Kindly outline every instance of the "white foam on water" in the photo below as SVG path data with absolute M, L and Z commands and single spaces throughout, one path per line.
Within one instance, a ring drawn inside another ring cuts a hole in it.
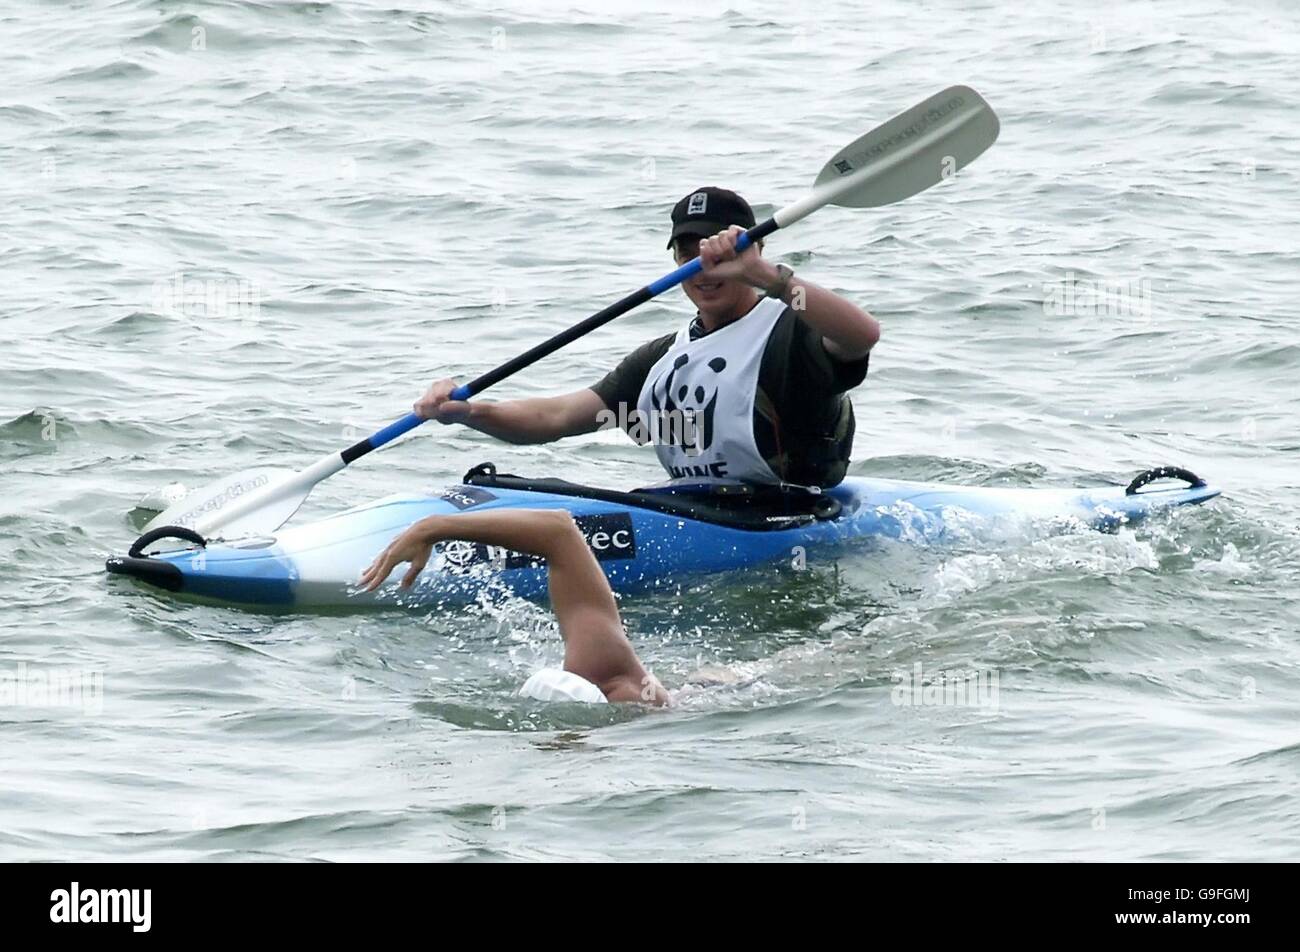
M 1238 549 L 1232 542 L 1225 542 L 1221 558 L 1217 560 L 1207 559 L 1198 560 L 1194 566 L 1196 570 L 1232 577 L 1245 577 L 1254 573 L 1255 569 L 1253 565 L 1242 558 Z
M 999 584 L 1049 576 L 1064 570 L 1080 570 L 1087 574 L 1101 576 L 1117 575 L 1137 569 L 1157 570 L 1159 562 L 1152 542 L 1140 539 L 1130 530 L 1111 535 L 1097 534 L 1059 536 L 1035 541 L 1020 549 L 1002 553 L 967 553 L 944 561 L 925 582 L 923 588 L 924 597 L 934 603 L 941 603 Z

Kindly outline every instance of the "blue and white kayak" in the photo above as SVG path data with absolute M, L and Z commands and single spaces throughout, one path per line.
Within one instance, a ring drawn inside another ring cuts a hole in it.
M 399 572 L 374 595 L 355 592 L 360 573 L 399 532 L 422 517 L 498 508 L 562 508 L 572 513 L 616 591 L 630 593 L 677 585 L 710 574 L 773 563 L 806 565 L 830 560 L 849 547 L 877 537 L 930 544 L 954 537 L 994 540 L 1007 525 L 1029 520 L 1106 530 L 1135 523 L 1154 512 L 1207 501 L 1220 492 L 1184 469 L 1164 468 L 1144 472 L 1128 486 L 1077 489 L 968 487 L 852 476 L 824 493 L 672 488 L 617 492 L 552 480 L 498 475 L 490 465 L 473 469 L 464 482 L 435 495 L 395 495 L 266 537 L 204 541 L 188 530 L 155 530 L 138 539 L 128 556 L 109 558 L 106 568 L 186 596 L 244 606 L 298 609 L 332 606 L 458 604 L 498 591 L 534 599 L 546 594 L 546 569 L 531 556 L 474 543 L 443 544 L 412 590 L 398 593 Z M 147 553 L 147 547 L 172 535 L 190 540 L 196 547 Z M 1186 487 L 1143 488 L 1165 477 L 1184 480 Z

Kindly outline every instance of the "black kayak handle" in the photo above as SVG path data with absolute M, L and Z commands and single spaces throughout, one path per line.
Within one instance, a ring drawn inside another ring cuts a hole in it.
M 138 558 L 142 556 L 144 547 L 164 538 L 176 538 L 193 543 L 203 548 L 206 548 L 206 540 L 194 530 L 181 526 L 161 526 L 143 534 L 133 543 L 128 552 L 129 557 Z
M 1189 484 L 1189 488 L 1199 488 L 1206 485 L 1206 481 L 1185 468 L 1170 466 L 1163 466 L 1147 470 L 1135 477 L 1125 490 L 1126 495 L 1136 495 L 1142 487 L 1160 479 L 1173 478 L 1184 480 Z

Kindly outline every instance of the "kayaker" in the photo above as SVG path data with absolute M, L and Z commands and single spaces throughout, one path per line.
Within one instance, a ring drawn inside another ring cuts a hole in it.
M 851 302 L 762 258 L 761 243 L 736 254 L 735 240 L 756 221 L 750 205 L 733 191 L 709 186 L 686 195 L 674 206 L 668 245 L 680 265 L 700 255 L 703 270 L 682 285 L 698 313 L 685 329 L 642 344 L 593 386 L 559 396 L 496 402 L 449 400 L 456 380 L 437 380 L 413 407 L 419 415 L 445 423 L 461 423 L 511 443 L 542 443 L 616 424 L 639 442 L 652 442 L 669 477 L 700 481 L 735 480 L 830 487 L 842 481 L 847 469 L 856 421 L 847 393 L 865 379 L 871 350 L 881 336 L 878 321 Z
M 464 540 L 537 556 L 546 561 L 550 599 L 565 646 L 563 669 L 542 669 L 527 680 L 519 693 L 541 700 L 564 700 L 596 703 L 639 702 L 663 707 L 671 701 L 661 683 L 643 667 L 626 635 L 610 585 L 570 512 L 560 509 L 495 509 L 447 516 L 429 516 L 414 523 L 388 545 L 363 574 L 359 583 L 365 592 L 377 589 L 399 564 L 410 563 L 400 587 L 409 588 L 430 559 L 435 544 L 452 540 Z

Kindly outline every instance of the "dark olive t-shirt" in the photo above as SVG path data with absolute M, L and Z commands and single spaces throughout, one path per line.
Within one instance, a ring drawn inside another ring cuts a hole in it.
M 841 360 L 828 353 L 820 335 L 787 306 L 773 328 L 761 360 L 753 423 L 757 448 L 772 469 L 784 482 L 827 487 L 840 483 L 846 473 L 855 427 L 853 408 L 846 392 L 862 383 L 868 371 L 869 355 L 855 360 Z M 669 334 L 643 344 L 625 357 L 616 368 L 591 387 L 609 409 L 617 413 L 620 403 L 629 411 L 617 415 L 630 423 L 651 367 L 671 348 L 677 334 Z M 692 340 L 705 335 L 703 326 L 698 317 L 691 326 Z

